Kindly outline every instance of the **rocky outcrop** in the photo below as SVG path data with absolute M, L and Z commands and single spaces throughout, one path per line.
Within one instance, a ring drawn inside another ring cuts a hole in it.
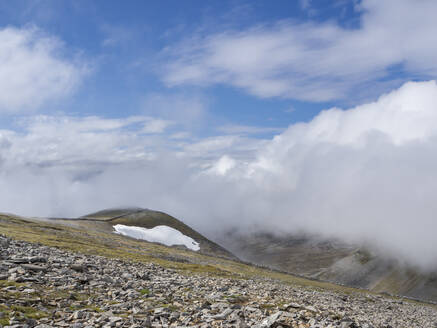
M 0 322 L 3 326 L 16 327 L 199 327 L 299 327 L 332 327 L 350 328 L 355 327 L 369 328 L 374 327 L 436 327 L 437 312 L 435 307 L 362 292 L 347 294 L 286 284 L 266 278 L 235 279 L 177 271 L 151 263 L 139 263 L 68 252 L 55 248 L 14 240 L 0 236 Z

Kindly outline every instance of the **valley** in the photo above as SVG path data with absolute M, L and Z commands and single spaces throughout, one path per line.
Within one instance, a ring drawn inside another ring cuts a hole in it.
M 375 250 L 371 250 L 361 245 L 353 245 L 337 240 L 324 239 L 319 237 L 301 234 L 280 236 L 265 233 L 249 234 L 228 233 L 219 241 L 240 258 L 250 262 L 286 272 L 300 275 L 310 278 L 373 291 L 405 296 L 415 299 L 437 303 L 437 272 L 425 272 L 418 268 L 407 264 L 385 254 L 379 253 Z

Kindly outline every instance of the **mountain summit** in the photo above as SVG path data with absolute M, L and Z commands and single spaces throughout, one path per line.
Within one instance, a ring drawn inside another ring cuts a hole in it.
M 170 238 L 181 238 L 185 240 L 191 239 L 198 247 L 198 252 L 202 254 L 216 256 L 231 259 L 237 259 L 233 254 L 204 236 L 179 220 L 163 212 L 140 208 L 111 208 L 88 214 L 75 219 L 56 219 L 57 222 L 84 227 L 93 230 L 118 232 L 126 236 L 153 242 L 160 240 L 160 244 L 170 245 L 173 243 L 165 243 Z M 173 245 L 194 250 L 181 242 Z M 143 238 L 140 236 L 150 236 L 152 239 Z M 162 239 L 156 238 L 158 234 Z

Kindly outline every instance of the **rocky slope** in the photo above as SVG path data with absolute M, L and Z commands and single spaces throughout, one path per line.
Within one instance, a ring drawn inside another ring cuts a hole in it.
M 250 262 L 295 274 L 354 287 L 363 288 L 378 292 L 384 292 L 437 303 L 437 273 L 424 273 L 416 268 L 410 267 L 384 255 L 378 254 L 356 245 L 349 245 L 336 240 L 319 239 L 313 236 L 299 235 L 278 236 L 264 233 L 248 234 L 229 233 L 221 238 L 221 243 L 226 245 L 232 252 L 241 258 Z
M 245 234 L 234 231 L 226 233 L 219 238 L 220 242 L 242 259 L 254 263 L 271 267 L 280 270 L 312 277 L 318 275 L 326 268 L 330 266 L 337 261 L 356 252 L 356 247 L 337 241 L 318 240 L 310 236 L 302 235 L 290 235 L 279 237 L 270 233 L 261 233 Z
M 223 277 L 213 273 L 205 274 L 182 271 L 149 262 L 144 263 L 68 251 L 0 236 L 0 323 L 6 327 L 154 327 L 310 327 L 314 328 L 333 327 L 349 328 L 354 327 L 437 327 L 437 309 L 433 306 L 420 304 L 363 292 L 343 292 L 285 283 L 265 276 L 253 276 Z

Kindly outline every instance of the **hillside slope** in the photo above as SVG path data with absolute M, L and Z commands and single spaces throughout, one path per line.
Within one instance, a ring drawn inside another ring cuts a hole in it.
M 272 234 L 261 233 L 251 234 L 226 233 L 220 240 L 227 248 L 242 259 L 255 264 L 267 266 L 271 268 L 320 280 L 332 282 L 348 286 L 368 289 L 374 291 L 406 296 L 417 299 L 437 302 L 437 273 L 424 273 L 413 267 L 409 267 L 383 255 L 370 252 L 364 248 L 356 245 L 350 245 L 334 240 L 325 240 L 303 235 L 292 235 L 279 237 Z
M 114 232 L 114 225 L 121 225 L 151 229 L 158 226 L 168 226 L 195 240 L 200 246 L 199 252 L 203 254 L 231 259 L 237 259 L 235 255 L 205 237 L 190 227 L 179 220 L 163 212 L 139 208 L 117 208 L 113 209 L 107 209 L 86 215 L 76 219 L 52 219 L 59 223 L 94 230 L 109 232 Z M 177 246 L 183 248 L 183 246 Z
M 249 265 L 239 262 L 124 237 L 111 232 L 72 226 L 55 220 L 41 221 L 9 215 L 0 215 L 0 325 L 39 327 L 129 327 L 254 327 L 373 327 L 377 328 L 396 327 L 422 328 L 435 326 L 437 310 L 435 306 L 318 281 L 306 279 Z

